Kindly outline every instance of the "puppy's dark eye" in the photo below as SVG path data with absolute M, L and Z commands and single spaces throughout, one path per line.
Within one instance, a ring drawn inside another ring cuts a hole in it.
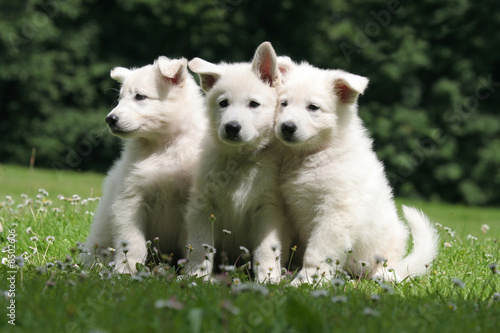
M 309 104 L 307 107 L 308 110 L 311 111 L 317 111 L 319 108 L 320 107 L 315 104 Z
M 147 96 L 140 94 L 136 94 L 135 96 L 135 100 L 139 100 L 137 101 L 143 100 L 147 98 Z
M 223 99 L 219 101 L 219 106 L 223 108 L 227 107 L 229 104 L 227 99 Z
M 256 108 L 260 106 L 260 103 L 259 103 L 255 101 L 250 101 L 249 106 L 251 108 Z
M 289 103 L 285 100 L 281 102 L 281 106 L 284 107 L 286 107 L 288 104 Z

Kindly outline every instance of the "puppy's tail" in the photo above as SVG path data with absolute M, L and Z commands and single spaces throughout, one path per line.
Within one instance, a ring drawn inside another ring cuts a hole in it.
M 395 279 L 399 282 L 409 276 L 412 277 L 426 274 L 430 265 L 436 256 L 438 251 L 438 247 L 439 237 L 436 230 L 432 225 L 427 216 L 422 212 L 415 208 L 409 207 L 402 205 L 404 217 L 409 225 L 413 239 L 413 250 L 400 262 L 395 265 L 393 273 L 387 272 L 390 278 L 391 279 Z

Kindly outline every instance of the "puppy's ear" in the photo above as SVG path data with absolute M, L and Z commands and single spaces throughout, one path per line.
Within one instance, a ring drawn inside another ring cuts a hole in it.
M 282 76 L 286 75 L 292 68 L 295 65 L 293 61 L 289 57 L 285 56 L 278 56 L 277 59 L 278 68 Z
M 279 71 L 277 61 L 277 57 L 275 52 L 270 42 L 263 42 L 257 49 L 255 53 L 254 57 L 252 61 L 252 69 L 256 75 L 258 75 L 261 79 L 263 81 L 273 87 L 278 83 L 279 75 Z
M 221 76 L 220 71 L 217 65 L 211 63 L 199 58 L 193 58 L 188 64 L 190 70 L 198 74 L 200 79 L 200 86 L 204 92 L 209 92 L 220 78 Z
M 188 75 L 187 68 L 187 60 L 184 58 L 171 60 L 163 56 L 161 56 L 154 62 L 161 74 L 165 79 L 169 83 L 173 85 L 177 85 L 181 86 L 185 81 Z
M 131 72 L 132 71 L 128 69 L 123 67 L 115 67 L 115 68 L 111 70 L 110 74 L 111 78 L 119 82 L 119 83 L 123 83 L 125 79 Z
M 369 81 L 367 78 L 353 74 L 342 71 L 335 71 L 334 80 L 334 92 L 338 97 L 339 103 L 348 104 L 355 103 L 360 93 L 362 95 L 367 86 Z

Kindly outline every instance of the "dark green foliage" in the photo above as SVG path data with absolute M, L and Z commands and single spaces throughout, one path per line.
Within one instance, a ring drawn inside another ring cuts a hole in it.
M 340 0 L 300 2 L 284 1 L 212 0 L 186 1 L 133 0 L 121 1 L 69 0 L 46 0 L 10 1 L 0 0 L 0 116 L 0 162 L 28 164 L 33 147 L 37 147 L 36 164 L 60 169 L 106 170 L 119 152 L 119 142 L 108 133 L 103 119 L 114 105 L 118 84 L 109 79 L 109 71 L 116 66 L 141 66 L 151 62 L 160 55 L 191 58 L 197 56 L 216 62 L 249 60 L 258 44 L 265 40 L 271 41 L 279 54 L 285 54 L 297 61 L 306 60 L 319 67 L 343 69 L 370 78 L 370 84 L 365 96 L 360 97 L 360 112 L 374 138 L 375 149 L 385 164 L 396 193 L 400 195 L 478 204 L 500 204 L 500 121 L 496 108 L 500 100 L 500 54 L 496 48 L 500 43 L 500 16 L 492 9 L 498 6 L 493 0 L 486 0 L 480 7 L 469 0 L 425 1 L 354 1 Z

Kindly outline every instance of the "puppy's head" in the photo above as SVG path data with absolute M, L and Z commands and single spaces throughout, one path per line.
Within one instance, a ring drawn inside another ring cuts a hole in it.
M 136 69 L 129 69 L 121 67 L 114 68 L 110 73 L 111 77 L 122 84 L 120 92 L 119 103 L 105 118 L 110 130 L 114 135 L 124 138 L 134 138 L 138 137 L 151 138 L 168 132 L 168 125 L 173 122 L 180 112 L 177 110 L 179 102 L 183 99 L 188 98 L 182 88 L 190 76 L 187 70 L 187 60 L 183 58 L 174 60 L 161 56 L 153 64 Z
M 284 73 L 283 86 L 280 92 L 280 103 L 276 117 L 275 133 L 278 139 L 286 145 L 304 149 L 321 146 L 341 130 L 352 114 L 356 112 L 356 102 L 359 94 L 363 94 L 369 79 L 339 70 L 324 70 L 316 68 L 306 63 L 296 64 L 284 57 L 279 63 L 280 70 Z
M 207 93 L 207 99 L 211 130 L 221 142 L 233 146 L 245 146 L 256 148 L 266 143 L 272 136 L 275 110 L 277 103 L 277 93 L 276 88 L 279 78 L 276 55 L 270 43 L 266 42 L 260 45 L 255 53 L 252 63 L 222 64 L 212 64 L 197 57 L 189 62 L 189 68 L 199 75 L 201 88 Z

